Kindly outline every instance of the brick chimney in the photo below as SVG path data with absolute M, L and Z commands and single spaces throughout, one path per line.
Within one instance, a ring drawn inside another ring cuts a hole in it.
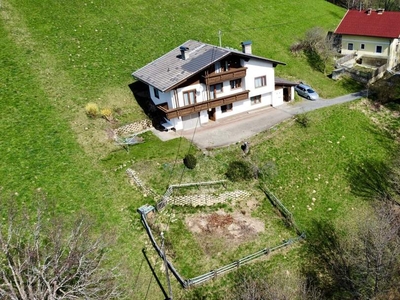
M 242 47 L 242 52 L 248 54 L 252 54 L 252 42 L 248 40 L 249 41 L 245 41 L 241 43 Z

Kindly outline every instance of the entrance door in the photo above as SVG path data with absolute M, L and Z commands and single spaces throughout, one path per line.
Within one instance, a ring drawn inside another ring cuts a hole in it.
M 216 108 L 213 108 L 208 110 L 208 114 L 209 120 L 216 121 Z
M 284 101 L 290 101 L 289 88 L 285 87 L 283 89 L 283 97 Z

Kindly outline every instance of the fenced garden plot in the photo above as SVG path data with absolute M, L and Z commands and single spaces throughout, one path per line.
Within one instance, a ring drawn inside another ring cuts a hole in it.
M 265 248 L 249 255 L 247 255 L 233 262 L 226 265 L 210 271 L 204 274 L 197 276 L 193 278 L 185 279 L 181 275 L 167 258 L 166 256 L 166 252 L 163 252 L 159 245 L 157 243 L 150 227 L 147 221 L 147 214 L 156 212 L 154 206 L 145 205 L 138 209 L 142 223 L 154 248 L 159 256 L 165 261 L 168 268 L 181 286 L 184 289 L 204 283 L 226 273 L 237 269 L 241 266 L 263 256 L 267 255 L 282 248 L 289 246 L 298 241 L 302 240 L 304 237 L 303 235 L 293 238 L 291 238 L 276 246 L 268 248 Z

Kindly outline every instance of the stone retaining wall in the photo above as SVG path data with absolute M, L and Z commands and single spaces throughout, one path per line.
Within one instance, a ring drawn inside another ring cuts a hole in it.
M 226 192 L 219 195 L 208 194 L 204 194 L 184 196 L 170 196 L 167 200 L 169 205 L 187 206 L 191 206 L 195 207 L 200 206 L 211 206 L 219 203 L 223 203 L 229 200 L 241 200 L 245 199 L 250 196 L 250 193 L 245 191 L 237 190 L 232 192 Z

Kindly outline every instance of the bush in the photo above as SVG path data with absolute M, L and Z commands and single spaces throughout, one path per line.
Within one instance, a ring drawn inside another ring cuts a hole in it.
M 99 108 L 97 104 L 95 103 L 88 103 L 85 107 L 86 114 L 90 117 L 95 118 L 99 115 Z
M 244 180 L 246 181 L 254 178 L 254 174 L 252 165 L 248 162 L 244 161 L 234 161 L 229 164 L 226 174 L 229 180 L 234 181 L 240 181 Z
M 310 124 L 310 120 L 307 114 L 305 113 L 301 113 L 303 114 L 298 114 L 295 119 L 298 124 L 303 127 L 308 127 Z
M 194 169 L 196 167 L 197 161 L 196 157 L 195 156 L 191 154 L 188 154 L 185 156 L 183 161 L 185 166 L 190 169 Z
M 102 112 L 100 112 L 102 117 L 109 121 L 113 120 L 112 119 L 112 110 L 109 108 L 105 108 L 100 111 Z

